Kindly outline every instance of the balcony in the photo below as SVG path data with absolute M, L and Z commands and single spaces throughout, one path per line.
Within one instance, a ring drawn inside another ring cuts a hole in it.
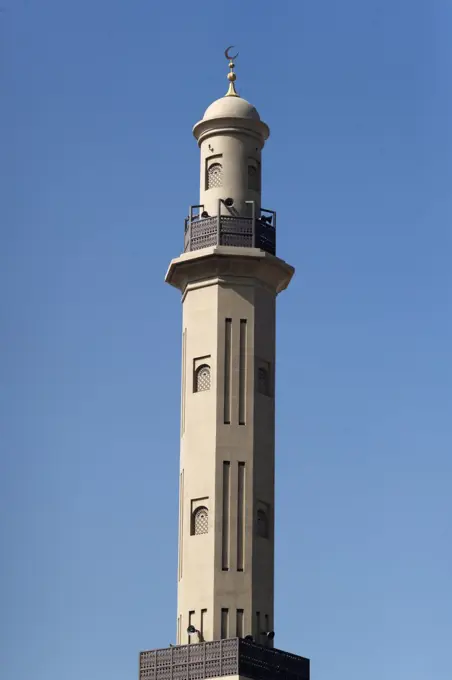
M 185 223 L 184 252 L 189 252 L 209 247 L 220 245 L 238 247 L 259 248 L 273 255 L 276 255 L 276 214 L 272 211 L 262 211 L 271 214 L 268 216 L 263 214 L 260 218 L 224 215 L 202 217 L 198 215 L 186 218 Z
M 140 656 L 140 665 L 139 680 L 203 680 L 228 676 L 240 676 L 255 680 L 310 680 L 310 663 L 307 658 L 264 646 L 244 639 L 233 638 L 222 640 L 142 652 Z

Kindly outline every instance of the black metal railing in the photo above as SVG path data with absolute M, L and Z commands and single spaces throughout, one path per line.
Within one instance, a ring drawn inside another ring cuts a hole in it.
M 264 216 L 258 218 L 229 215 L 210 216 L 206 217 L 196 216 L 186 218 L 185 223 L 184 252 L 188 252 L 219 245 L 241 247 L 252 247 L 259 248 L 274 255 L 276 254 L 276 229 L 275 225 L 276 217 L 273 212 L 271 222 Z
M 241 675 L 258 680 L 275 680 L 279 678 L 281 680 L 309 680 L 310 676 L 310 664 L 309 659 L 277 649 L 271 648 L 242 639 L 239 639 L 239 670 Z
M 310 680 L 310 664 L 309 659 L 238 638 L 224 640 L 188 645 L 176 646 L 168 648 L 142 652 L 140 656 L 140 669 L 139 680 L 203 680 L 210 678 L 238 675 L 257 680 Z

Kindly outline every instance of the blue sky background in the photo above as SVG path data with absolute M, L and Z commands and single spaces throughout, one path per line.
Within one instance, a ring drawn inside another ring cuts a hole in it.
M 0 665 L 2 678 L 20 680 L 137 679 L 137 652 L 175 641 L 181 312 L 179 294 L 162 281 L 170 259 L 181 252 L 186 208 L 198 198 L 198 150 L 190 130 L 207 106 L 226 91 L 224 48 L 232 43 L 239 47 L 238 90 L 257 107 L 273 132 L 264 154 L 264 205 L 278 211 L 278 254 L 296 267 L 296 277 L 278 305 L 276 646 L 311 657 L 313 680 L 449 680 L 452 676 L 452 500 L 452 274 L 451 4 L 443 0 L 362 0 L 159 2 L 148 0 L 3 0 L 0 24 L 2 51 L 1 84 L 1 468 Z

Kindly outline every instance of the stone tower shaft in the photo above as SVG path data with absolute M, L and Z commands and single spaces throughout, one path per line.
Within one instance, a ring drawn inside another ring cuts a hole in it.
M 165 281 L 181 290 L 183 309 L 181 428 L 177 645 L 252 635 L 255 641 L 273 645 L 264 635 L 274 628 L 274 523 L 275 315 L 276 297 L 290 282 L 294 269 L 276 256 L 276 213 L 261 209 L 261 151 L 270 132 L 255 109 L 233 92 L 213 103 L 193 130 L 201 150 L 200 203 L 191 207 L 185 225 L 184 254 L 171 262 Z

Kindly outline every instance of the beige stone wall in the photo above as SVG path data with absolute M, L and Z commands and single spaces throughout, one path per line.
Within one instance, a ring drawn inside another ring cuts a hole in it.
M 249 214 L 250 209 L 245 202 L 253 199 L 256 204 L 256 214 L 258 214 L 261 200 L 261 192 L 248 188 L 248 166 L 255 163 L 260 169 L 262 141 L 257 137 L 238 131 L 229 131 L 225 134 L 204 138 L 200 145 L 200 202 L 211 215 L 218 215 L 218 199 L 230 197 L 234 198 L 234 207 L 238 214 L 243 215 Z M 220 163 L 222 167 L 222 186 L 207 189 L 207 175 L 209 164 Z M 230 214 L 225 206 L 221 205 L 221 214 Z

